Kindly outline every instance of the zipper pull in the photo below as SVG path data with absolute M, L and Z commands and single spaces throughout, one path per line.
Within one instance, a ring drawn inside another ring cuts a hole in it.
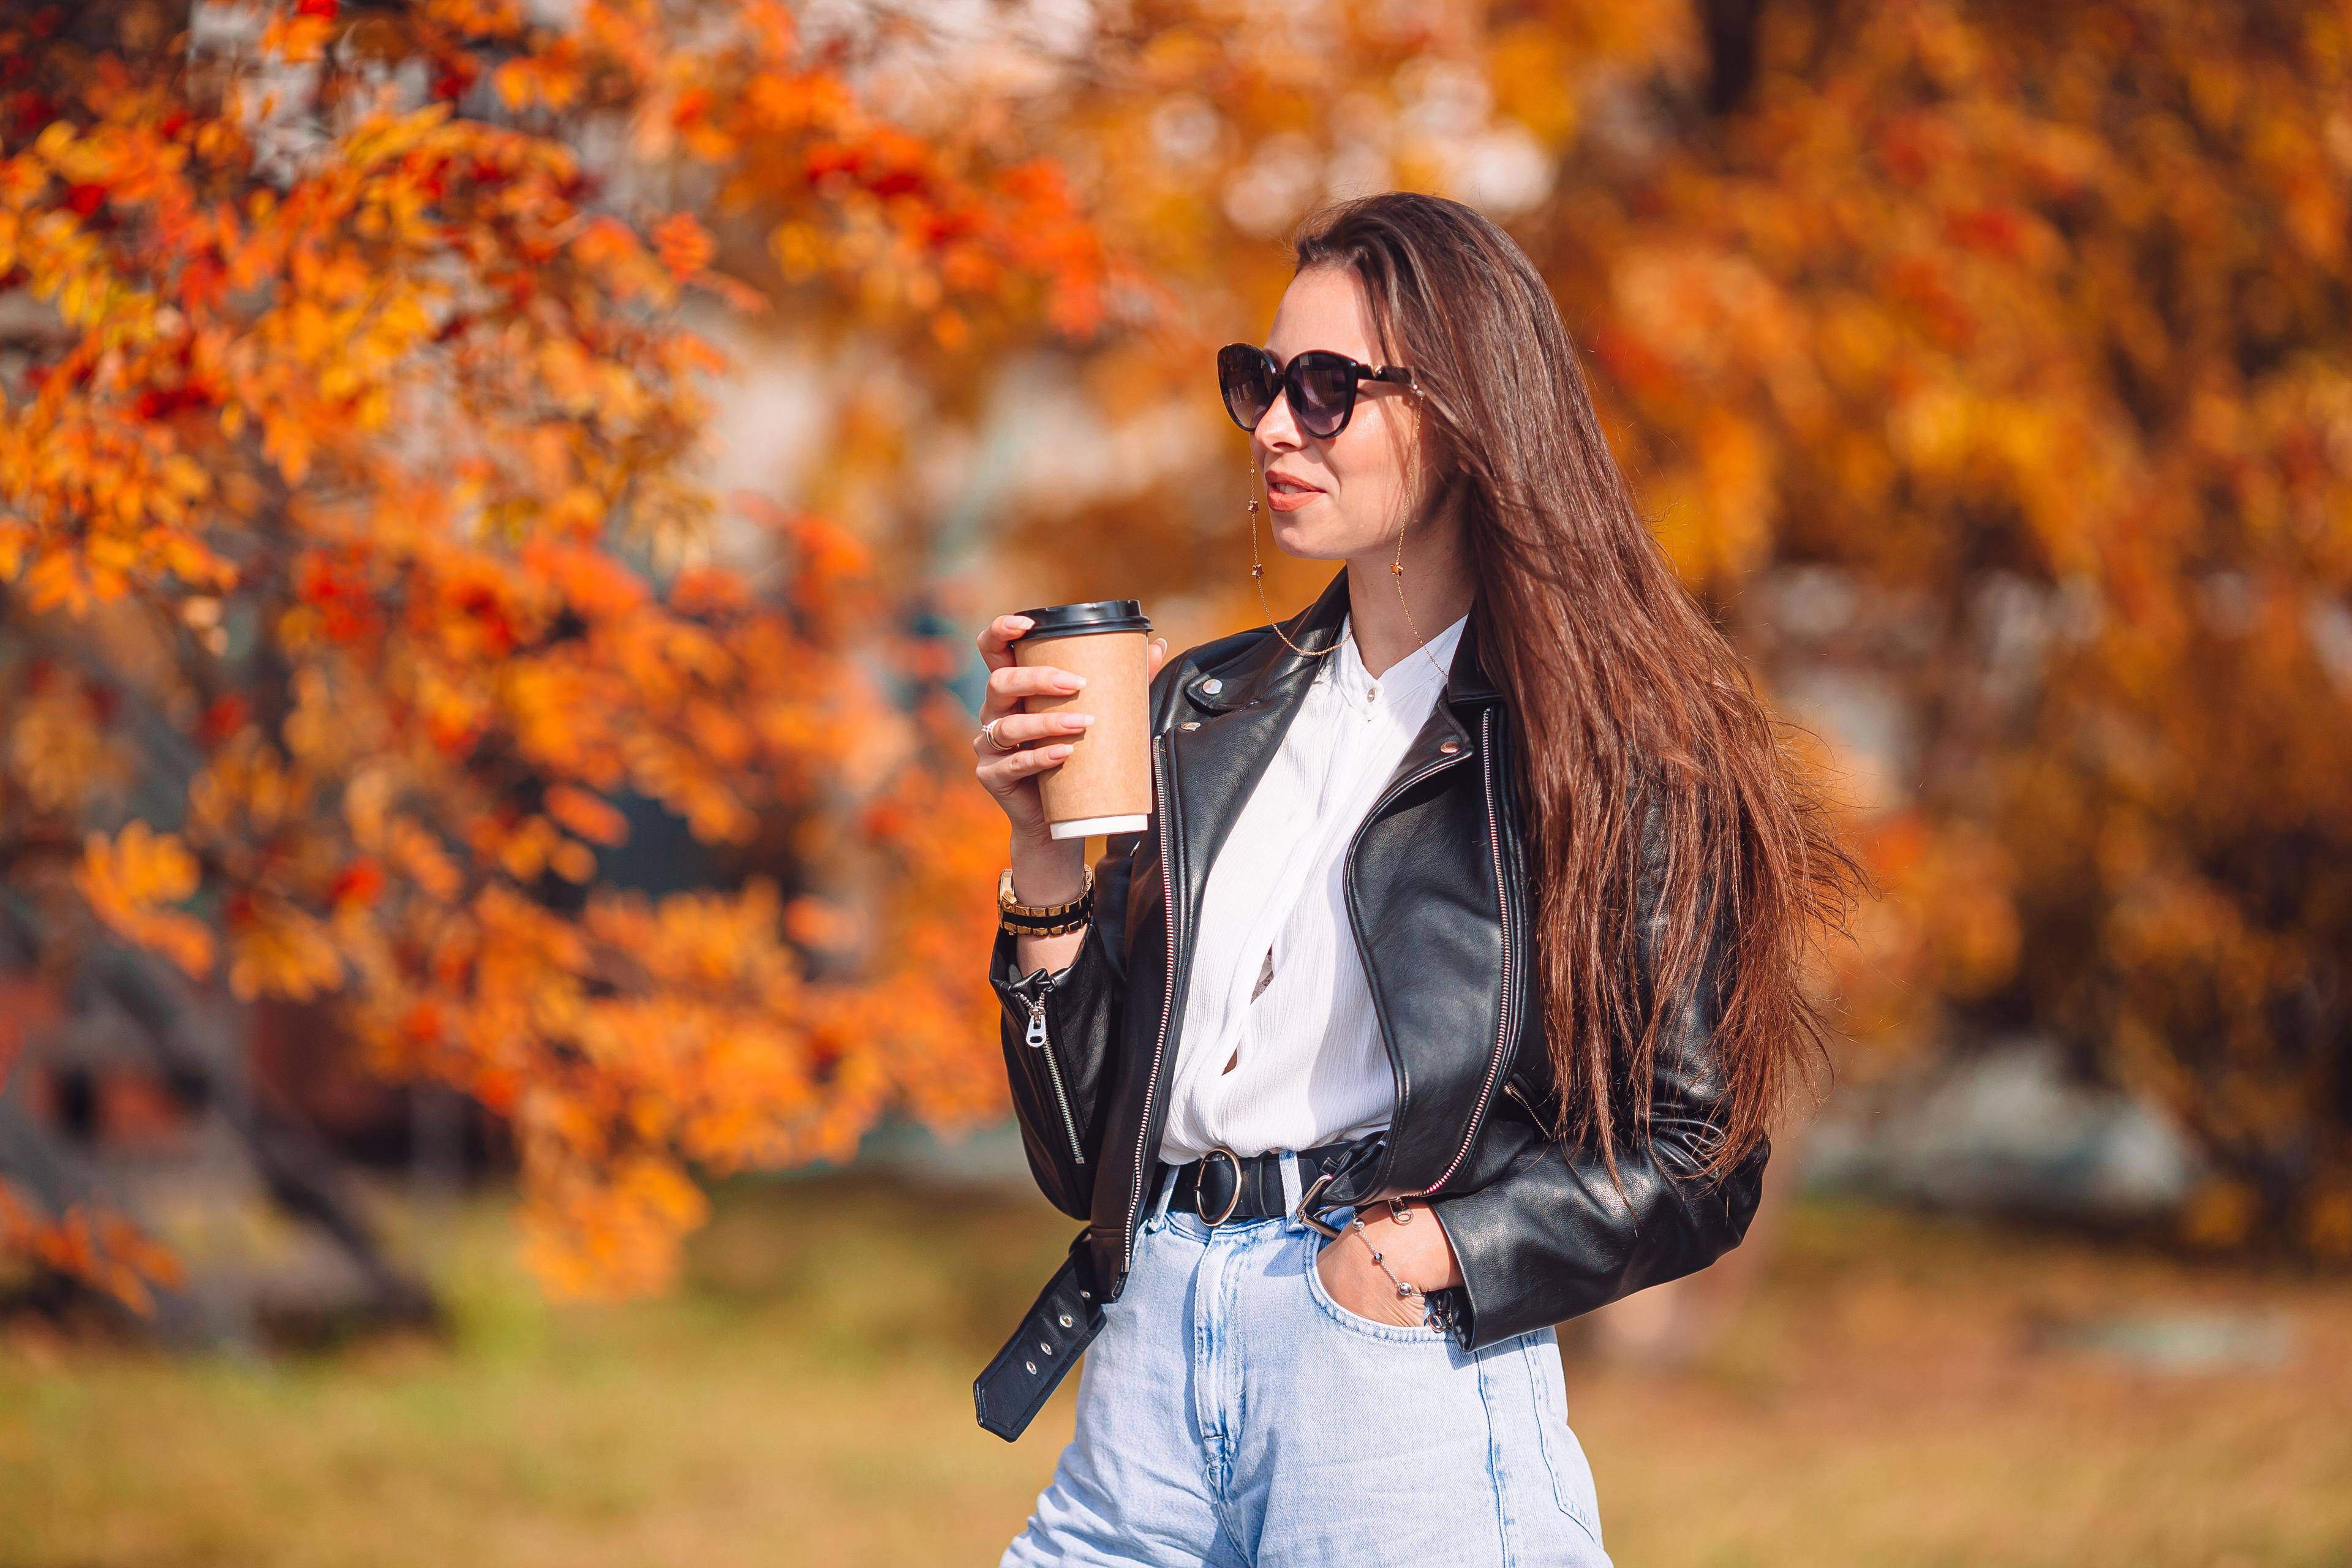
M 1029 1018 L 1024 1040 L 1029 1047 L 1042 1047 L 1048 1042 L 1045 1016 L 1045 999 L 1052 988 L 1050 978 L 1041 981 L 1034 997 L 1029 1004 Z

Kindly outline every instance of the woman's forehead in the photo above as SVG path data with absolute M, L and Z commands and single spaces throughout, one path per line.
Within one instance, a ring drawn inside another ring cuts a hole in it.
M 1289 285 L 1277 310 L 1265 346 L 1279 362 L 1286 363 L 1298 353 L 1315 349 L 1330 350 L 1367 363 L 1381 363 L 1373 341 L 1373 325 L 1361 287 L 1351 272 L 1328 267 L 1310 268 L 1297 275 Z

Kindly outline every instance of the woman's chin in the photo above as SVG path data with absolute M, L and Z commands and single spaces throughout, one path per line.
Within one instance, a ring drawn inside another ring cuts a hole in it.
M 1309 515 L 1293 514 L 1287 517 L 1276 513 L 1272 529 L 1275 543 L 1284 553 L 1305 559 L 1343 559 L 1350 552 L 1333 528 L 1317 526 L 1317 521 Z M 1307 513 L 1326 510 L 1320 507 L 1306 508 Z

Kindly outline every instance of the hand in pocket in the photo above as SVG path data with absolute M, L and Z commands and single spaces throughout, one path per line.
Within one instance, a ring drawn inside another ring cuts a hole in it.
M 1419 1296 L 1399 1297 L 1393 1285 L 1374 1264 L 1360 1240 L 1351 1232 L 1320 1248 L 1314 1266 L 1322 1286 L 1333 1302 L 1348 1311 L 1370 1321 L 1406 1327 L 1422 1327 L 1426 1313 L 1423 1300 Z
M 1425 1206 L 1407 1206 L 1408 1219 L 1397 1220 L 1384 1204 L 1369 1206 L 1361 1232 L 1351 1226 L 1319 1250 L 1314 1266 L 1326 1292 L 1338 1306 L 1374 1321 L 1410 1327 L 1423 1326 L 1426 1314 L 1424 1294 L 1400 1295 L 1390 1274 L 1427 1292 L 1459 1285 L 1462 1279 L 1448 1237 Z M 1387 1269 L 1373 1260 L 1373 1251 L 1379 1251 Z

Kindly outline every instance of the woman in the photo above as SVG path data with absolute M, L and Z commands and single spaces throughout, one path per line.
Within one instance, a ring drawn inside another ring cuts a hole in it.
M 1151 647 L 1155 815 L 1094 864 L 1045 830 L 1035 778 L 1068 755 L 1084 714 L 1023 714 L 1023 698 L 1078 689 L 1051 666 L 1015 667 L 1007 647 L 1029 623 L 1002 616 L 978 639 L 992 668 L 976 771 L 1013 824 L 991 978 L 1004 1005 L 1003 1047 L 1032 1170 L 1054 1204 L 1089 1224 L 1034 1309 L 975 1387 L 983 1425 L 1014 1436 L 1084 1347 L 1076 1436 L 1005 1563 L 1605 1563 L 1591 1470 L 1567 1424 L 1554 1323 L 1702 1267 L 1740 1241 L 1758 1200 L 1769 1115 L 1822 1033 L 1798 975 L 1804 946 L 1858 877 L 1727 646 L 1644 530 L 1604 444 L 1554 303 L 1527 257 L 1496 226 L 1454 202 L 1394 193 L 1348 204 L 1309 227 L 1265 349 L 1234 344 L 1218 359 L 1226 408 L 1248 433 L 1280 549 L 1346 564 L 1309 609 L 1170 659 Z

